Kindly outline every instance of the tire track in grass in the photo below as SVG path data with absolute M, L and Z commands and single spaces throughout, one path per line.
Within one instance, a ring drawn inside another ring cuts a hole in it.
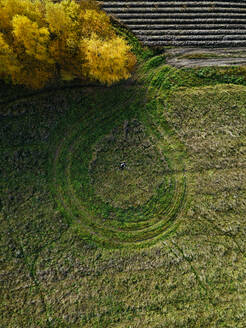
M 199 285 L 204 291 L 206 296 L 208 296 L 208 291 L 209 291 L 208 287 L 204 285 L 204 284 L 200 278 L 198 273 L 192 264 L 192 260 L 189 259 L 184 253 L 183 249 L 176 244 L 172 239 L 171 241 L 172 245 L 177 249 L 182 256 L 182 257 L 189 265 L 191 269 L 191 270 L 194 274 L 197 281 Z M 176 258 L 178 256 L 174 251 L 173 249 L 169 247 L 166 243 L 162 243 L 169 248 L 170 252 L 174 254 Z M 200 295 L 203 296 L 201 293 L 200 291 Z
M 56 187 L 56 193 L 66 213 L 66 216 L 73 217 L 77 217 L 76 222 L 80 222 L 85 232 L 92 236 L 92 240 L 93 240 L 104 246 L 107 244 L 112 247 L 139 246 L 145 246 L 158 240 L 170 233 L 170 228 L 182 207 L 186 191 L 186 183 L 184 179 L 176 181 L 174 187 L 175 193 L 172 199 L 172 205 L 160 210 L 158 215 L 154 217 L 148 227 L 132 230 L 120 228 L 115 228 L 111 226 L 103 224 L 82 205 L 77 197 L 72 185 L 71 176 L 71 162 L 73 149 L 76 145 L 76 142 L 72 141 L 68 149 L 64 148 L 66 141 L 75 138 L 79 131 L 76 129 L 77 121 L 71 128 L 69 132 L 64 137 L 56 150 L 53 165 L 53 182 Z M 65 172 L 66 182 L 65 184 L 67 191 L 62 190 L 65 188 L 58 185 L 57 168 L 62 151 L 68 154 L 65 159 Z M 93 120 L 93 124 L 98 124 L 110 118 L 111 122 L 115 121 L 120 114 L 115 116 L 111 113 L 109 117 L 98 118 Z M 117 107 L 114 103 L 114 112 L 119 113 L 118 107 L 119 107 L 124 106 L 136 96 L 134 94 L 122 104 Z M 90 121 L 87 121 L 86 124 L 83 128 L 83 135 L 90 126 Z M 74 213 L 74 204 L 77 214 Z M 78 139 L 77 143 L 79 143 L 81 139 Z M 165 215 L 165 220 L 163 220 L 163 215 Z M 141 220 L 135 223 L 141 223 Z M 108 230 L 104 231 L 106 226 Z M 84 116 L 82 120 L 86 120 Z M 156 222 L 154 226 L 152 222 Z M 69 197 L 66 197 L 68 192 Z
M 68 139 L 74 132 L 74 127 L 76 127 L 78 123 L 76 122 L 72 127 L 70 131 L 64 136 L 56 151 L 53 164 L 53 179 L 54 185 L 57 185 L 57 178 L 56 180 L 57 174 L 57 169 L 58 159 L 63 145 L 67 138 Z M 63 194 L 61 187 L 62 186 L 59 186 L 60 191 L 56 193 L 56 195 L 58 194 L 61 201 L 64 206 L 68 212 L 71 218 L 72 217 L 74 216 L 72 211 L 70 207 L 66 205 L 65 197 L 61 195 Z M 94 235 L 95 235 L 95 231 L 87 226 L 83 227 L 89 234 Z M 122 104 L 125 105 L 132 100 L 135 96 L 135 95 L 128 97 L 128 99 Z M 104 116 L 103 118 L 99 118 L 96 120 L 94 120 L 94 124 L 97 123 L 102 122 L 106 119 Z M 121 104 L 117 106 L 118 102 L 117 102 L 113 105 L 116 113 L 119 110 L 117 109 L 123 105 Z M 112 115 L 112 111 L 108 116 L 109 117 L 113 116 Z M 89 118 L 89 113 L 87 113 L 86 117 Z M 81 117 L 84 121 L 85 117 L 85 116 Z M 70 221 L 69 219 L 70 223 L 71 225 L 71 219 Z M 86 122 L 89 123 L 89 121 Z M 70 151 L 71 147 L 69 150 Z
M 215 224 L 215 222 L 208 218 L 208 216 L 203 215 L 203 217 L 216 231 L 221 235 L 232 239 L 232 240 L 236 245 L 239 251 L 243 256 L 246 260 L 246 255 L 244 251 L 242 250 L 237 241 L 235 236 L 229 231 L 223 231 L 219 226 Z
M 12 115 L 9 109 L 12 106 L 21 103 L 21 102 L 30 101 L 34 99 L 34 101 L 37 96 L 47 96 L 54 92 L 61 91 L 69 89 L 88 89 L 92 88 L 99 89 L 107 89 L 105 90 L 112 88 L 112 86 L 101 85 L 99 84 L 87 83 L 89 84 L 74 84 L 65 86 L 55 87 L 50 87 L 42 89 L 37 91 L 31 92 L 29 94 L 17 97 L 13 100 L 13 99 L 0 102 L 0 117 L 3 116 Z M 134 80 L 130 80 L 126 82 L 125 81 L 118 84 L 116 84 L 116 86 L 120 86 L 124 88 L 129 88 L 136 86 L 143 86 L 143 84 L 138 82 Z M 15 115 L 24 114 L 22 113 L 23 112 L 15 114 Z

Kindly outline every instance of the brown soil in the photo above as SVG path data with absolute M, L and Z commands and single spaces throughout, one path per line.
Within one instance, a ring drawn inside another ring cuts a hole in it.
M 167 57 L 167 64 L 180 68 L 181 67 L 192 67 L 215 66 L 235 66 L 246 65 L 246 47 L 242 48 L 176 48 L 166 49 L 165 53 Z

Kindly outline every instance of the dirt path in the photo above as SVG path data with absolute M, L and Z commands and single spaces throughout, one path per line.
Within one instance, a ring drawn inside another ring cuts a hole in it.
M 180 68 L 181 67 L 193 67 L 216 66 L 235 66 L 246 65 L 246 47 L 241 48 L 173 48 L 165 50 L 165 54 L 167 57 L 167 64 Z

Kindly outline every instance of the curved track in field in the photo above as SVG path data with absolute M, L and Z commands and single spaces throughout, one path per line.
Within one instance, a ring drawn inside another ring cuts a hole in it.
M 107 202 L 107 193 L 103 200 L 98 194 L 91 182 L 90 171 L 91 157 L 94 149 L 106 135 L 104 126 L 111 125 L 117 120 L 120 107 L 125 106 L 135 99 L 131 95 L 124 103 L 119 105 L 115 104 L 114 109 L 108 117 L 93 117 L 88 113 L 74 124 L 69 126 L 66 134 L 57 145 L 54 158 L 52 171 L 54 192 L 60 206 L 67 217 L 74 224 L 94 242 L 104 247 L 114 248 L 131 247 L 145 247 L 165 238 L 175 227 L 175 222 L 182 209 L 186 193 L 186 178 L 180 160 L 169 158 L 161 149 L 166 146 L 164 140 L 159 140 L 153 134 L 149 136 L 154 143 L 153 144 L 160 156 L 164 156 L 167 163 L 165 167 L 159 169 L 159 175 L 163 169 L 163 177 L 153 175 L 153 181 L 158 178 L 160 180 L 156 191 L 146 196 L 143 204 L 137 205 L 134 199 L 118 206 L 113 200 Z M 114 184 L 121 183 L 122 190 L 127 190 L 124 177 L 118 182 L 118 175 L 124 175 L 126 171 L 122 171 L 116 168 L 110 183 Z M 126 143 L 122 146 L 131 158 L 134 167 L 134 153 L 131 157 L 131 152 L 137 151 Z M 102 131 L 101 138 L 89 137 L 93 126 Z M 105 179 L 100 180 L 100 174 L 95 179 L 99 179 L 103 189 L 107 190 Z M 135 184 L 135 196 L 138 197 L 137 188 L 141 187 L 136 179 Z M 151 185 L 150 178 L 146 177 L 146 188 Z M 104 167 L 106 176 L 111 173 Z M 131 197 L 122 193 L 122 197 Z M 141 160 L 145 161 L 144 154 Z M 120 130 L 123 125 L 119 125 Z

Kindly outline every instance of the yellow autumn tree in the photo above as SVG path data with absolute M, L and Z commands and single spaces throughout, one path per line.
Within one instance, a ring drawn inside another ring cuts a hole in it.
M 59 3 L 54 3 L 49 0 L 0 0 L 0 79 L 10 80 L 15 84 L 22 84 L 28 87 L 36 89 L 41 88 L 52 79 L 58 76 L 65 80 L 70 80 L 75 78 L 101 82 L 109 85 L 122 79 L 128 78 L 136 63 L 136 58 L 131 52 L 131 48 L 125 40 L 116 35 L 110 23 L 110 18 L 101 10 L 96 2 L 91 0 L 76 2 L 72 0 L 63 0 Z
M 47 27 L 43 27 L 39 28 L 37 23 L 30 20 L 27 16 L 17 15 L 12 18 L 13 33 L 15 40 L 19 45 L 23 45 L 25 49 L 26 55 L 32 56 L 36 59 L 40 61 L 45 61 L 49 63 L 54 64 L 55 62 L 48 53 L 48 45 L 50 37 L 50 33 Z
M 16 54 L 14 54 L 13 50 L 7 43 L 4 38 L 4 34 L 0 32 L 0 64 L 1 62 L 0 69 L 0 79 L 4 79 L 9 75 L 7 74 L 13 75 L 20 71 L 21 68 L 18 60 Z
M 130 50 L 130 46 L 126 46 L 124 40 L 119 37 L 114 38 L 105 42 L 100 39 L 94 32 L 90 37 L 85 39 L 81 40 L 80 45 L 80 49 L 85 55 L 85 62 L 83 65 L 82 70 L 84 70 L 85 77 L 92 78 L 99 80 L 103 83 L 107 83 L 109 85 L 119 80 L 119 76 L 122 79 L 126 79 L 130 76 L 129 72 L 132 67 L 135 63 L 134 58 L 129 57 L 129 62 L 126 62 L 127 54 Z

